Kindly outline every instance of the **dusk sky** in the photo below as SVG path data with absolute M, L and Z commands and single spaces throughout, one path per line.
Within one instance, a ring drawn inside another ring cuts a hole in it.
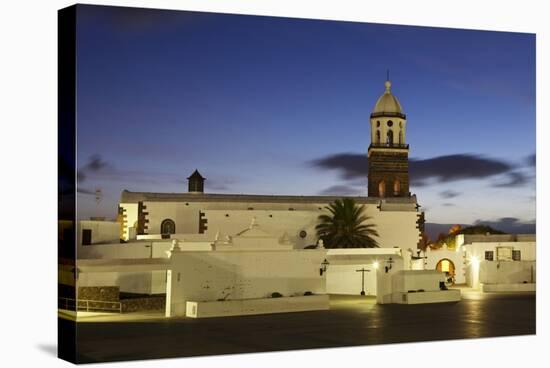
M 196 167 L 206 178 L 205 192 L 225 193 L 319 195 L 366 195 L 367 191 L 367 149 L 370 142 L 369 114 L 383 91 L 388 68 L 393 89 L 407 116 L 407 142 L 410 146 L 411 189 L 426 212 L 426 222 L 443 224 L 484 222 L 507 229 L 535 221 L 535 35 L 527 34 L 266 17 L 108 7 L 79 6 L 77 21 L 77 146 L 79 176 L 78 217 L 101 216 L 115 218 L 120 191 L 187 192 L 187 178 Z M 104 193 L 98 206 L 93 193 L 98 187 Z

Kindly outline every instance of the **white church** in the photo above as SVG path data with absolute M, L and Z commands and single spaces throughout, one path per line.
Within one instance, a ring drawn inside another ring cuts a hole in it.
M 460 301 L 460 290 L 447 290 L 445 272 L 439 267 L 426 267 L 428 259 L 417 252 L 424 224 L 424 214 L 420 209 L 416 196 L 409 191 L 408 155 L 410 150 L 406 140 L 407 118 L 398 100 L 391 92 L 391 81 L 385 81 L 385 90 L 376 103 L 370 117 L 370 145 L 368 149 L 368 197 L 352 197 L 357 204 L 365 206 L 366 214 L 380 236 L 375 239 L 381 248 L 355 248 L 325 249 L 315 233 L 319 215 L 328 213 L 325 206 L 343 197 L 328 196 L 249 195 L 209 193 L 206 179 L 196 169 L 188 178 L 188 191 L 183 193 L 122 192 L 119 205 L 119 222 L 80 221 L 77 231 L 77 272 L 76 289 L 87 288 L 116 287 L 122 292 L 166 295 L 165 316 L 205 317 L 329 309 L 329 294 L 374 295 L 378 303 L 401 303 L 406 304 Z M 61 275 L 72 270 L 59 270 Z

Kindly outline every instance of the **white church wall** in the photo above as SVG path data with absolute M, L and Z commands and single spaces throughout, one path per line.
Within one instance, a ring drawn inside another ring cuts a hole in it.
M 367 206 L 367 215 L 372 217 L 372 221 L 376 224 L 376 230 L 380 236 L 376 239 L 379 243 L 380 247 L 388 248 L 397 247 L 402 248 L 404 258 L 409 249 L 416 250 L 420 237 L 420 233 L 417 227 L 417 223 L 419 212 L 413 211 L 380 211 L 374 206 Z
M 184 315 L 187 301 L 199 302 L 204 301 L 252 299 L 261 298 L 270 298 L 272 293 L 277 292 L 286 297 L 296 295 L 302 295 L 307 291 L 317 294 L 326 294 L 326 284 L 325 277 L 320 275 L 319 270 L 322 262 L 326 256 L 326 250 L 293 250 L 271 251 L 245 250 L 240 252 L 215 251 L 211 252 L 173 252 L 171 260 L 171 286 L 169 314 L 174 315 Z
M 138 220 L 138 203 L 121 203 L 118 205 L 124 209 L 125 218 L 126 222 L 123 228 L 123 239 L 127 241 L 131 239 L 130 234 L 129 228 L 134 227 Z
M 316 244 L 317 238 L 315 228 L 317 224 L 317 218 L 322 211 L 318 210 L 314 211 L 291 211 L 287 210 L 208 210 L 204 211 L 208 224 L 207 234 L 213 235 L 219 231 L 221 235 L 234 235 L 250 224 L 252 218 L 255 217 L 258 223 L 261 224 L 263 230 L 278 238 L 282 238 L 286 232 L 288 241 L 297 249 L 301 249 L 308 245 Z M 305 232 L 304 238 L 299 234 L 303 231 Z
M 286 233 L 290 242 L 295 248 L 300 249 L 316 243 L 317 239 L 315 228 L 320 214 L 328 213 L 324 208 L 329 203 L 295 203 L 250 202 L 244 201 L 220 202 L 211 201 L 197 202 L 163 202 L 144 201 L 147 223 L 145 233 L 150 235 L 159 234 L 161 224 L 164 219 L 172 219 L 176 225 L 176 233 L 190 234 L 199 233 L 199 215 L 201 211 L 206 222 L 205 233 L 214 236 L 218 231 L 224 235 L 233 235 L 248 225 L 252 217 L 256 217 L 264 229 L 277 237 L 281 237 Z M 381 236 L 377 239 L 381 247 L 393 247 L 397 246 L 404 250 L 416 249 L 421 234 L 417 228 L 418 213 L 412 203 L 396 204 L 393 209 L 390 204 L 383 205 L 383 211 L 377 208 L 378 204 L 365 204 L 367 215 L 371 217 L 370 221 L 376 224 L 376 229 Z M 130 217 L 126 225 L 134 225 Z M 305 231 L 305 238 L 300 235 L 301 231 Z M 137 211 L 134 219 L 137 221 Z M 120 204 L 126 208 L 127 204 Z

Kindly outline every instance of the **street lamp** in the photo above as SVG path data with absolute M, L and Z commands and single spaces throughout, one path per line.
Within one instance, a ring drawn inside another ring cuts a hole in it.
M 385 262 L 389 265 L 385 266 L 385 273 L 387 273 L 392 269 L 392 265 L 394 262 L 394 261 L 391 257 Z
M 328 271 L 327 270 L 327 267 L 330 263 L 326 260 L 328 259 L 324 259 L 324 260 L 321 264 L 320 272 L 320 276 L 322 276 L 324 272 Z

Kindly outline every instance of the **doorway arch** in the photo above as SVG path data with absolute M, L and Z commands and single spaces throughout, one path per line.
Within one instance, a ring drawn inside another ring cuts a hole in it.
M 437 264 L 436 265 L 436 270 L 445 273 L 446 277 L 446 283 L 451 285 L 455 283 L 455 276 L 456 268 L 454 264 L 454 262 L 447 258 L 442 258 L 444 259 L 439 260 Z

